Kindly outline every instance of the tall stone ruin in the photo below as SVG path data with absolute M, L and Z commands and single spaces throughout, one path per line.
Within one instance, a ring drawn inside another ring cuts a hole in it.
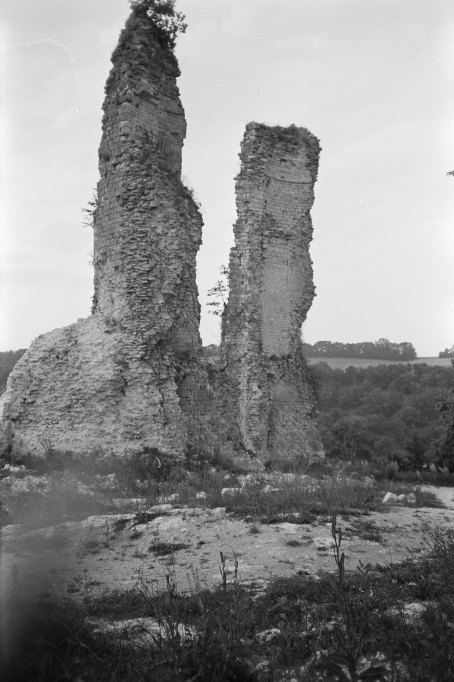
M 50 446 L 83 455 L 98 452 L 122 454 L 153 447 L 178 457 L 182 455 L 187 441 L 186 421 L 177 392 L 178 376 L 187 374 L 201 351 L 198 296 L 196 284 L 196 255 L 201 242 L 202 219 L 189 190 L 181 184 L 181 157 L 186 125 L 176 81 L 179 71 L 176 58 L 146 14 L 132 12 L 112 57 L 113 66 L 106 84 L 102 138 L 99 150 L 100 179 L 97 190 L 97 206 L 94 216 L 94 258 L 95 278 L 93 316 L 37 338 L 13 371 L 3 401 L 3 447 L 38 454 Z
M 227 374 L 239 387 L 235 416 L 245 449 L 262 460 L 293 460 L 312 458 L 322 450 L 315 422 L 315 398 L 311 376 L 302 356 L 301 326 L 312 303 L 314 291 L 309 245 L 312 238 L 312 226 L 310 212 L 314 199 L 313 187 L 317 176 L 320 147 L 317 139 L 307 130 L 293 126 L 282 128 L 250 123 L 246 128 L 241 149 L 241 170 L 236 182 L 237 221 L 234 228 L 235 245 L 230 254 L 230 295 L 223 319 L 222 354 Z
M 300 328 L 313 299 L 312 269 L 308 249 L 312 234 L 310 211 L 318 165 L 319 145 L 315 137 L 302 128 L 271 128 L 255 123 L 248 124 L 241 150 L 242 167 L 237 182 L 238 218 L 230 261 L 230 297 L 224 316 L 220 362 L 204 356 L 199 335 L 200 312 L 196 282 L 196 257 L 201 241 L 202 218 L 189 190 L 181 182 L 181 154 L 187 128 L 176 82 L 179 71 L 176 59 L 158 26 L 142 11 L 134 10 L 121 34 L 106 87 L 94 229 L 94 293 L 92 315 L 64 328 L 37 337 L 10 375 L 6 391 L 0 400 L 0 453 L 43 455 L 49 449 L 69 451 L 78 456 L 129 455 L 157 450 L 177 459 L 189 454 L 209 459 L 221 455 L 240 459 L 245 466 L 263 467 L 266 461 L 312 459 L 321 451 L 314 413 L 315 400 L 310 376 L 301 353 Z

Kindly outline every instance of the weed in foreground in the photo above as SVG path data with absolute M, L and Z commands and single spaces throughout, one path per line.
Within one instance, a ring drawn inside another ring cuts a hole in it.
M 233 552 L 220 555 L 220 583 L 218 588 L 209 590 L 196 580 L 192 593 L 179 592 L 173 570 L 168 572 L 166 588 L 161 590 L 152 582 L 139 575 L 137 588 L 121 594 L 103 594 L 95 598 L 92 590 L 82 584 L 78 588 L 78 602 L 28 603 L 17 598 L 9 621 L 8 660 L 4 657 L 2 682 L 48 681 L 67 679 L 94 681 L 145 681 L 181 682 L 192 679 L 210 682 L 254 681 L 264 682 L 288 679 L 290 669 L 301 682 L 384 680 L 388 682 L 448 682 L 454 677 L 454 586 L 451 579 L 454 554 L 454 531 L 432 530 L 427 539 L 430 552 L 422 558 L 384 567 L 361 566 L 360 570 L 347 573 L 342 532 L 333 513 L 331 525 L 336 573 L 276 580 L 262 591 L 240 584 L 238 560 Z M 118 630 L 115 635 L 96 631 L 87 617 L 100 619 L 151 618 L 158 626 L 149 629 L 147 643 L 140 646 Z M 87 573 L 81 583 L 91 584 Z M 419 609 L 407 609 L 417 601 Z
M 429 555 L 417 561 L 411 560 L 397 566 L 372 568 L 367 566 L 347 575 L 342 547 L 342 534 L 334 514 L 331 518 L 336 576 L 297 576 L 287 581 L 277 581 L 259 595 L 239 584 L 238 558 L 220 553 L 220 587 L 215 590 L 198 589 L 192 594 L 180 594 L 171 573 L 165 591 L 160 592 L 144 580 L 141 591 L 97 601 L 87 592 L 80 605 L 33 605 L 19 627 L 14 628 L 14 657 L 9 656 L 7 682 L 30 679 L 141 680 L 183 681 L 281 680 L 288 669 L 298 667 L 300 681 L 386 680 L 390 682 L 446 682 L 454 678 L 454 587 L 452 583 L 452 567 L 454 559 L 454 531 L 438 530 L 428 532 Z M 255 486 L 251 500 L 247 493 L 227 502 L 243 513 L 253 510 L 252 519 L 282 514 L 283 509 L 292 509 L 296 519 L 300 513 L 315 509 L 314 513 L 330 513 L 332 507 L 345 513 L 376 504 L 377 494 L 351 481 L 340 480 L 332 484 L 292 482 L 285 489 L 266 494 Z M 99 617 L 153 617 L 159 626 L 150 645 L 139 650 L 131 641 L 93 631 L 86 618 L 95 614 Z M 405 607 L 416 601 L 424 603 L 419 619 L 408 620 Z M 45 635 L 30 645 L 29 624 Z M 150 520 L 150 516 L 137 514 L 133 531 Z M 381 529 L 365 524 L 364 532 L 379 533 Z M 17 653 L 28 646 L 26 657 L 19 661 Z M 47 619 L 50 628 L 40 628 L 42 618 Z M 108 529 L 99 540 L 109 542 Z M 15 677 L 14 664 L 21 674 Z M 83 586 L 76 592 L 84 594 Z
M 203 590 L 193 595 L 179 594 L 174 571 L 166 574 L 166 590 L 157 591 L 153 582 L 147 581 L 140 577 L 137 588 L 150 615 L 154 618 L 159 626 L 153 637 L 157 655 L 156 673 L 160 675 L 157 679 L 220 681 L 233 680 L 254 682 L 258 679 L 252 670 L 247 657 L 246 639 L 251 639 L 254 629 L 252 598 L 238 583 L 238 563 L 235 556 L 233 580 L 229 581 L 226 555 L 220 552 L 221 587 L 215 591 Z M 173 677 L 165 677 L 172 671 Z
M 370 665 L 364 666 L 364 637 L 367 621 L 362 614 L 358 611 L 357 606 L 350 595 L 345 576 L 345 553 L 341 551 L 342 539 L 342 530 L 337 524 L 337 516 L 333 511 L 331 522 L 331 531 L 333 539 L 334 558 L 337 569 L 337 580 L 334 586 L 341 620 L 341 627 L 335 624 L 334 633 L 337 644 L 337 651 L 324 656 L 321 662 L 321 666 L 338 680 L 344 682 L 357 682 L 362 679 L 371 682 L 378 682 L 385 679 L 386 669 L 383 665 Z

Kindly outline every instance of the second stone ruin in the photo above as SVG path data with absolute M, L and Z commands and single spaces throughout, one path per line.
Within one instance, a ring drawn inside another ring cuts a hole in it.
M 314 200 L 313 188 L 317 176 L 320 147 L 317 139 L 307 130 L 293 126 L 282 128 L 250 123 L 246 129 L 240 155 L 242 165 L 236 184 L 237 221 L 234 229 L 235 245 L 230 254 L 230 295 L 223 319 L 222 342 L 222 355 L 226 371 L 238 388 L 235 416 L 245 449 L 262 460 L 273 461 L 309 459 L 322 450 L 316 425 L 315 400 L 312 379 L 302 354 L 301 327 L 314 297 L 314 290 L 309 245 L 313 235 L 310 210 Z

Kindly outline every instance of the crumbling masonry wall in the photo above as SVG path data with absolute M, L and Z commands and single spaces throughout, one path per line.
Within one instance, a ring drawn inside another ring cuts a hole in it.
M 199 308 L 195 276 L 196 254 L 201 242 L 202 219 L 189 191 L 180 183 L 181 155 L 186 125 L 176 81 L 179 71 L 176 58 L 151 20 L 144 13 L 132 12 L 112 57 L 113 66 L 106 85 L 102 139 L 99 151 L 100 178 L 94 222 L 95 287 L 92 317 L 39 337 L 14 368 L 2 404 L 1 448 L 38 454 L 50 446 L 84 455 L 106 452 L 121 454 L 155 447 L 176 457 L 182 456 L 188 441 L 188 421 L 180 403 L 179 384 L 195 372 L 201 345 L 199 334 Z M 186 390 L 184 405 L 191 406 L 192 394 Z
M 236 198 L 238 217 L 234 230 L 235 245 L 230 254 L 230 295 L 223 319 L 222 354 L 227 374 L 238 387 L 238 397 L 234 419 L 238 425 L 244 450 L 262 460 L 285 460 L 312 459 L 322 451 L 315 420 L 315 397 L 310 373 L 304 361 L 301 348 L 301 327 L 314 297 L 314 290 L 309 245 L 312 238 L 310 211 L 314 198 L 313 189 L 318 169 L 319 141 L 307 130 L 293 126 L 285 128 L 250 123 L 246 129 L 241 148 L 241 170 L 236 183 Z
M 202 219 L 189 192 L 181 184 L 181 160 L 186 124 L 176 82 L 179 71 L 176 59 L 170 49 L 162 47 L 151 29 L 147 16 L 132 16 L 112 57 L 113 66 L 106 85 L 102 141 L 99 150 L 99 168 L 101 177 L 98 187 L 98 204 L 94 224 L 94 256 L 95 278 L 94 310 L 113 326 L 127 329 L 142 336 L 145 342 L 154 346 L 160 342 L 176 353 L 198 351 L 200 347 L 199 326 L 200 313 L 195 278 L 196 255 L 201 242 Z
M 189 190 L 181 182 L 181 154 L 187 128 L 177 86 L 178 63 L 162 32 L 142 10 L 133 10 L 112 57 L 112 69 L 106 84 L 102 138 L 99 150 L 99 178 L 94 224 L 94 291 L 92 316 L 38 337 L 11 372 L 5 394 L 0 398 L 0 452 L 39 455 L 51 448 L 89 457 L 150 452 L 154 448 L 175 458 L 228 456 L 240 459 L 246 467 L 262 467 L 267 460 L 312 458 L 321 448 L 314 420 L 314 398 L 309 374 L 301 353 L 300 329 L 313 297 L 312 272 L 308 249 L 312 232 L 310 215 L 319 154 L 318 141 L 307 131 L 293 127 L 287 129 L 248 124 L 242 147 L 242 168 L 237 183 L 238 218 L 230 266 L 230 298 L 224 318 L 221 360 L 203 354 L 199 333 L 199 307 L 196 283 L 196 255 L 201 242 L 202 218 Z

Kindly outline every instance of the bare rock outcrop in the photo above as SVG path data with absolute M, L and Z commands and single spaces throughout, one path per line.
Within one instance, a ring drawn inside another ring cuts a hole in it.
M 201 242 L 202 219 L 189 190 L 181 184 L 181 152 L 187 128 L 176 82 L 179 71 L 175 56 L 152 21 L 143 13 L 132 11 L 112 58 L 113 66 L 106 85 L 102 139 L 99 150 L 100 179 L 97 190 L 97 205 L 94 216 L 94 251 L 95 285 L 92 317 L 37 338 L 14 369 L 2 400 L 2 448 L 38 454 L 50 446 L 88 455 L 94 452 L 125 453 L 152 447 L 181 457 L 187 442 L 187 420 L 179 402 L 178 383 L 192 371 L 201 350 L 199 331 L 199 308 L 195 276 L 197 252 Z M 184 404 L 192 402 L 189 393 Z
M 238 217 L 235 227 L 235 244 L 230 255 L 230 295 L 224 315 L 221 350 L 226 373 L 238 387 L 238 399 L 235 408 L 235 420 L 238 425 L 244 450 L 263 460 L 284 460 L 313 459 L 322 449 L 315 421 L 315 397 L 310 373 L 304 361 L 301 345 L 301 327 L 314 297 L 314 290 L 309 245 L 312 238 L 310 211 L 314 198 L 313 189 L 318 170 L 319 142 L 308 130 L 291 126 L 286 128 L 250 123 L 246 128 L 240 155 L 242 165 L 236 184 L 236 198 Z

